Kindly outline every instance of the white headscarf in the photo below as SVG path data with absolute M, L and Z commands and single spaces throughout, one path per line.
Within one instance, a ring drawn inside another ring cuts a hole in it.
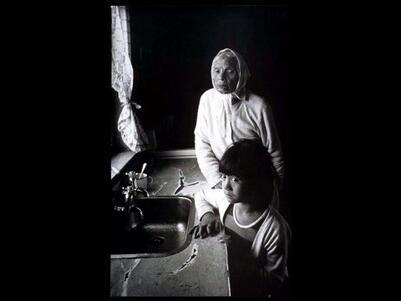
M 213 60 L 211 69 L 211 73 L 212 75 L 213 66 L 216 60 L 223 55 L 227 55 L 230 57 L 234 57 L 237 61 L 237 66 L 238 80 L 235 91 L 231 94 L 232 96 L 242 100 L 246 100 L 247 96 L 246 91 L 246 85 L 247 81 L 250 76 L 250 73 L 248 67 L 246 63 L 240 54 L 228 48 L 227 48 L 220 50 Z M 216 88 L 212 80 L 213 86 L 216 90 Z

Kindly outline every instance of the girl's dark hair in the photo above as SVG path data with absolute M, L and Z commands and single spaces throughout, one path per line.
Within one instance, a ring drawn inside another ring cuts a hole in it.
M 251 180 L 260 179 L 272 181 L 275 177 L 275 173 L 272 165 L 271 158 L 267 150 L 259 140 L 253 140 L 245 139 L 234 143 L 226 149 L 219 163 L 219 171 L 227 175 L 233 175 L 243 180 Z

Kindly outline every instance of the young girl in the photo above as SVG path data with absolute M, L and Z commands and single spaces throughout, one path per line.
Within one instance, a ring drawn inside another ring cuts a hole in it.
M 228 258 L 230 273 L 231 291 L 233 296 L 245 295 L 256 296 L 281 295 L 282 288 L 288 277 L 287 266 L 287 259 L 289 235 L 289 226 L 283 217 L 270 205 L 275 195 L 274 191 L 276 188 L 274 176 L 274 170 L 267 149 L 260 143 L 254 140 L 241 140 L 231 145 L 224 153 L 219 164 L 219 170 L 222 175 L 222 189 L 211 189 L 203 190 L 195 195 L 195 203 L 200 222 L 193 230 L 195 238 L 201 237 L 214 236 L 223 229 L 230 238 L 228 245 Z M 214 213 L 216 208 L 219 216 Z

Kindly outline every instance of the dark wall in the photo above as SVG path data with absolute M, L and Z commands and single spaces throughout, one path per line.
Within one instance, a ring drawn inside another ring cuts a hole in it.
M 203 92 L 212 87 L 210 76 L 210 68 L 212 60 L 219 50 L 228 47 L 241 53 L 248 64 L 252 75 L 247 86 L 253 91 L 269 99 L 273 108 L 278 128 L 284 147 L 288 131 L 287 114 L 288 92 L 288 45 L 289 41 L 288 22 L 288 9 L 284 7 L 243 6 L 239 7 L 218 6 L 214 7 L 175 6 L 155 7 L 130 7 L 132 35 L 132 56 L 135 77 L 134 84 L 133 99 L 143 106 L 139 116 L 145 128 L 156 130 L 159 149 L 190 148 L 194 147 L 194 130 L 199 99 Z

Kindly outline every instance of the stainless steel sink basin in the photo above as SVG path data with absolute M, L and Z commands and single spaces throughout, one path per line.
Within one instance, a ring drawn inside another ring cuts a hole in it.
M 190 244 L 192 237 L 188 233 L 194 224 L 195 209 L 193 199 L 183 196 L 154 196 L 147 198 L 138 198 L 134 204 L 142 210 L 144 218 L 141 224 L 136 228 L 128 232 L 125 227 L 126 219 L 126 215 L 112 210 L 111 244 L 110 248 L 111 258 L 135 258 L 162 257 L 172 255 L 179 252 L 184 249 Z

